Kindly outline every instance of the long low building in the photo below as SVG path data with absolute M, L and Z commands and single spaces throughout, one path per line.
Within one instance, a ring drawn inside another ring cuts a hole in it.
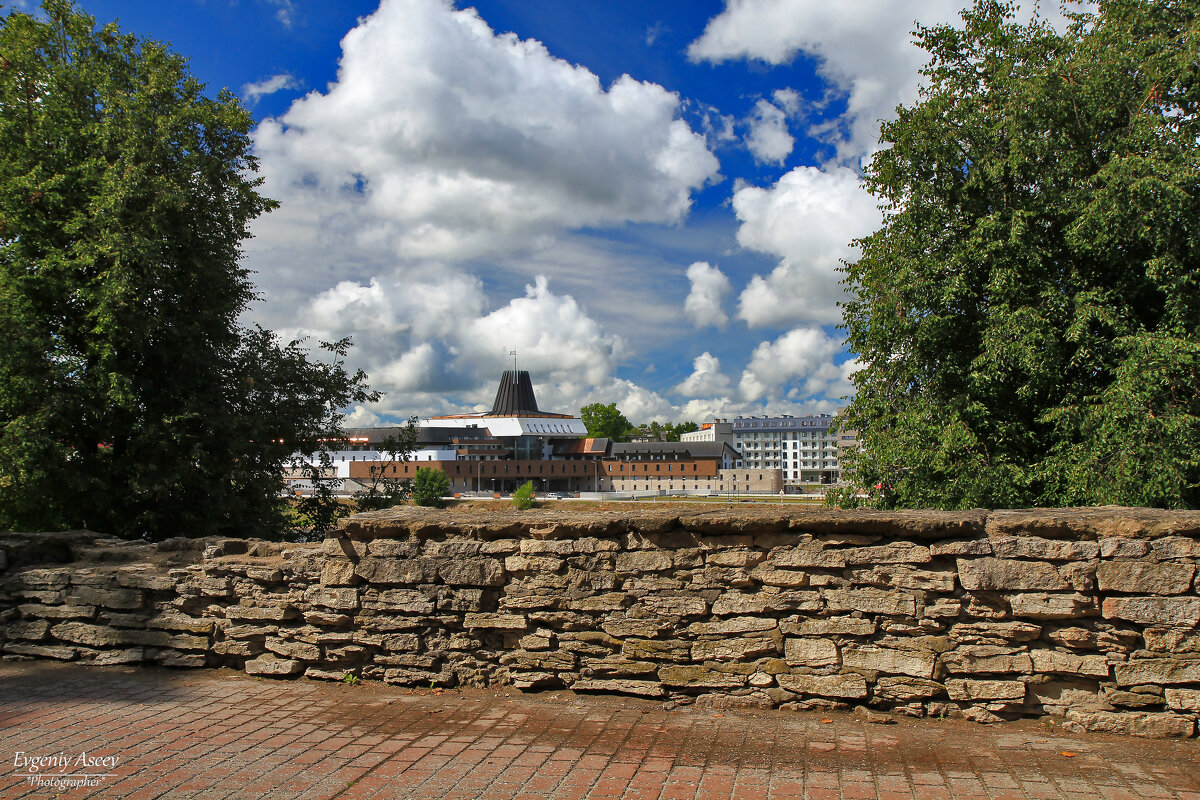
M 781 470 L 745 468 L 737 451 L 726 442 L 659 442 L 615 443 L 603 438 L 588 437 L 581 417 L 542 411 L 538 407 L 528 372 L 511 370 L 503 374 L 491 409 L 483 413 L 431 417 L 418 424 L 418 450 L 406 461 L 389 459 L 380 449 L 383 437 L 397 433 L 395 428 L 349 430 L 346 449 L 335 452 L 334 463 L 339 475 L 368 483 L 379 478 L 413 478 L 421 467 L 445 473 L 452 492 L 509 492 L 532 480 L 537 491 L 683 493 L 778 491 L 783 487 Z

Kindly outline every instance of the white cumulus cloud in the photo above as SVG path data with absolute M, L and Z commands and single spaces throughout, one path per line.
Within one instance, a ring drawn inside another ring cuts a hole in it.
M 526 296 L 513 299 L 506 305 L 467 324 L 457 344 L 466 359 L 477 365 L 477 375 L 494 376 L 504 367 L 510 351 L 516 350 L 519 366 L 551 381 L 586 382 L 595 385 L 606 380 L 626 349 L 621 337 L 607 333 L 571 296 L 556 295 L 550 289 L 547 277 L 539 274 L 533 284 L 526 286 Z
M 838 383 L 844 374 L 831 360 L 841 351 L 841 342 L 817 327 L 803 327 L 791 330 L 773 341 L 764 341 L 756 347 L 739 383 L 739 393 L 744 400 L 775 399 L 787 394 L 790 400 L 824 396 L 831 383 Z
M 622 76 L 605 89 L 592 72 L 552 56 L 540 42 L 495 34 L 474 9 L 456 10 L 447 0 L 384 0 L 379 9 L 345 36 L 337 81 L 325 93 L 311 92 L 280 118 L 264 120 L 254 135 L 269 194 L 284 201 L 283 208 L 265 220 L 259 235 L 270 237 L 297 208 L 309 218 L 304 227 L 351 245 L 412 257 L 464 257 L 527 244 L 531 236 L 564 228 L 639 222 L 676 222 L 688 214 L 692 192 L 716 176 L 718 164 L 701 137 L 679 118 L 680 97 L 658 85 Z
M 710 325 L 723 329 L 729 320 L 724 310 L 724 296 L 730 292 L 732 287 L 729 280 L 720 269 L 705 262 L 696 262 L 689 266 L 686 273 L 691 288 L 685 300 L 684 309 L 686 315 L 697 328 Z
M 787 114 L 784 110 L 763 99 L 759 99 L 747 122 L 749 130 L 746 139 L 746 145 L 757 162 L 782 165 L 794 146 L 795 139 L 789 132 L 787 122 Z
M 811 0 L 727 0 L 725 10 L 709 21 L 703 34 L 689 45 L 688 56 L 695 61 L 719 62 L 736 59 L 758 60 L 773 65 L 786 64 L 802 52 L 818 61 L 820 76 L 846 97 L 847 110 L 841 123 L 825 129 L 837 146 L 838 160 L 847 164 L 869 155 L 878 147 L 878 120 L 893 117 L 896 104 L 910 104 L 917 100 L 921 66 L 927 61 L 927 54 L 912 43 L 917 21 L 926 26 L 961 23 L 959 13 L 966 0 L 839 0 L 830 3 Z M 1061 30 L 1065 22 L 1057 1 L 1022 2 L 1017 18 L 1027 21 L 1036 12 Z
M 736 236 L 743 247 L 779 257 L 779 265 L 766 277 L 755 275 L 739 297 L 738 316 L 752 326 L 837 322 L 841 315 L 837 303 L 843 296 L 837 271 L 841 260 L 853 258 L 856 252 L 849 242 L 873 231 L 882 220 L 874 198 L 865 191 L 856 173 L 845 168 L 797 167 L 780 178 L 770 189 L 743 185 L 734 192 L 733 206 L 741 225 Z
M 693 360 L 693 373 L 673 389 L 674 393 L 691 397 L 713 397 L 728 394 L 731 388 L 730 380 L 721 371 L 719 358 L 706 351 Z
M 291 74 L 281 73 L 258 81 L 245 84 L 242 90 L 242 97 L 251 106 L 255 105 L 261 97 L 283 90 L 299 88 L 299 83 Z

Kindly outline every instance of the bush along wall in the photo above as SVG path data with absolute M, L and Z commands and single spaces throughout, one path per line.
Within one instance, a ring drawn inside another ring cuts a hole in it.
M 51 658 L 93 664 L 156 664 L 177 667 L 233 667 L 254 675 L 342 680 L 347 674 L 401 685 L 549 687 L 632 695 L 721 708 L 837 709 L 861 706 L 910 715 L 962 716 L 982 723 L 1049 714 L 1069 729 L 1165 737 L 1194 737 L 1200 715 L 1200 513 L 1118 509 L 945 513 L 756 509 L 575 514 L 546 510 L 475 515 L 406 507 L 352 517 L 325 543 L 291 546 L 244 540 L 172 540 L 155 545 L 128 543 L 84 532 L 0 535 L 0 617 L 4 658 Z

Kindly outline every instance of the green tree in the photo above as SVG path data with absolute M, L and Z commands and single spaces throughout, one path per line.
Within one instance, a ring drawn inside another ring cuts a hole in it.
M 161 44 L 103 27 L 64 0 L 46 0 L 43 20 L 15 11 L 0 19 L 0 331 L 0 529 L 56 529 L 82 527 L 129 537 L 224 534 L 271 535 L 286 525 L 281 475 L 292 451 L 314 452 L 339 430 L 341 408 L 377 397 L 344 364 L 348 341 L 326 344 L 317 359 L 299 341 L 283 345 L 272 332 L 237 324 L 255 294 L 239 258 L 250 222 L 275 204 L 259 195 L 249 135 L 253 119 L 226 89 L 209 98 L 181 58 Z
M 411 495 L 414 503 L 419 506 L 442 508 L 444 504 L 444 496 L 449 492 L 449 480 L 443 472 L 430 468 L 422 467 L 417 470 L 412 486 Z
M 851 465 L 858 483 L 873 490 L 878 505 L 973 507 L 1114 503 L 1174 507 L 1200 505 L 1200 142 L 1200 28 L 1193 0 L 1103 0 L 1061 36 L 1040 22 L 1017 25 L 1007 4 L 982 0 L 963 15 L 964 28 L 918 28 L 917 39 L 931 56 L 921 100 L 881 128 L 885 148 L 874 156 L 865 178 L 886 211 L 883 228 L 861 241 L 861 258 L 844 268 L 851 298 L 843 313 L 850 347 L 864 363 L 843 426 L 858 429 L 861 446 Z
M 588 435 L 594 437 L 605 437 L 617 442 L 628 441 L 633 427 L 615 404 L 606 404 L 594 403 L 583 407 L 580 412 L 580 416 L 588 430 Z
M 409 462 L 412 454 L 417 448 L 417 416 L 412 416 L 396 433 L 385 436 L 378 448 L 386 457 L 378 466 L 372 467 L 370 481 L 365 490 L 355 495 L 355 511 L 373 510 L 394 506 L 404 502 L 411 494 L 412 480 L 398 477 L 398 466 Z
M 513 493 L 512 501 L 514 506 L 517 510 L 528 510 L 534 508 L 536 505 L 534 494 L 534 487 L 532 481 L 527 481 Z

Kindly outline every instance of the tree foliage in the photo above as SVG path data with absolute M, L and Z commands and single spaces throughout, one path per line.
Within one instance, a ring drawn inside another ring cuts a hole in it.
M 46 0 L 42 19 L 14 11 L 0 21 L 0 330 L 0 529 L 87 528 L 132 537 L 223 534 L 270 535 L 284 525 L 281 475 L 293 451 L 313 452 L 339 429 L 339 409 L 372 398 L 362 375 L 345 369 L 346 341 L 327 344 L 318 359 L 299 343 L 283 344 L 269 331 L 237 324 L 255 294 L 239 259 L 250 221 L 275 205 L 258 194 L 250 139 L 251 117 L 227 89 L 210 98 L 188 71 L 185 60 L 157 42 L 141 40 L 110 25 L 100 28 L 65 0 Z
M 590 437 L 605 437 L 617 442 L 628 441 L 633 428 L 627 419 L 613 403 L 607 404 L 593 403 L 583 407 L 580 412 L 580 416 L 586 427 Z
M 419 506 L 442 508 L 444 504 L 444 497 L 449 491 L 449 479 L 443 472 L 430 468 L 422 467 L 416 471 L 411 490 L 411 496 L 414 503 Z
M 412 480 L 398 477 L 398 466 L 409 462 L 413 452 L 418 448 L 417 416 L 412 416 L 396 433 L 384 437 L 377 449 L 387 457 L 371 469 L 371 476 L 365 490 L 355 495 L 355 511 L 375 510 L 397 505 L 408 499 L 412 490 Z
M 1007 4 L 978 0 L 959 30 L 946 26 L 918 29 L 918 41 L 932 55 L 921 100 L 881 128 L 886 148 L 874 156 L 865 180 L 887 211 L 882 229 L 861 241 L 861 258 L 844 268 L 851 297 L 843 313 L 850 346 L 867 366 L 857 374 L 845 426 L 860 430 L 853 472 L 882 505 L 974 507 L 1113 503 L 1172 507 L 1200 505 L 1200 146 L 1200 7 L 1192 0 L 1103 0 L 1061 36 L 1040 22 L 1017 25 Z
M 512 500 L 515 509 L 523 511 L 531 509 L 536 506 L 534 491 L 534 487 L 532 481 L 528 481 L 522 485 L 513 493 Z

